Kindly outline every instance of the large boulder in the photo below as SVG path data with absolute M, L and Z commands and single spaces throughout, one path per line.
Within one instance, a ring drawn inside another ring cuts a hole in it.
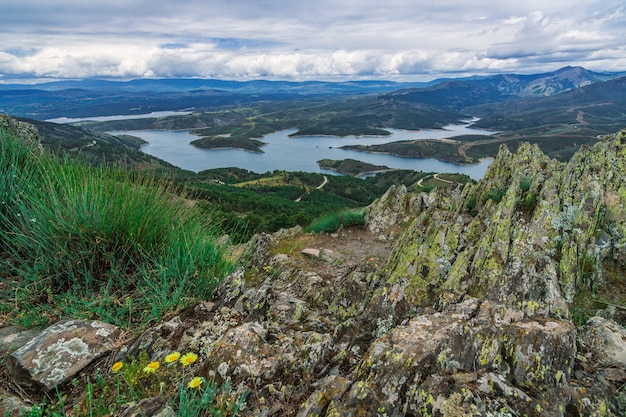
M 50 390 L 73 377 L 93 361 L 107 353 L 115 346 L 121 331 L 117 326 L 97 321 L 68 320 L 59 322 L 47 328 L 9 356 L 9 372 L 16 383 L 25 388 Z

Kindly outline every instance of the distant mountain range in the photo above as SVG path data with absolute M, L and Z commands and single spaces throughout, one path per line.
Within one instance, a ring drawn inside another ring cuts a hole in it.
M 342 136 L 387 135 L 390 128 L 409 130 L 437 129 L 475 117 L 480 119 L 473 126 L 497 132 L 494 136 L 469 135 L 458 143 L 436 144 L 439 148 L 423 149 L 424 144 L 411 144 L 400 151 L 402 157 L 417 154 L 449 161 L 450 154 L 461 163 L 469 163 L 495 154 L 502 142 L 513 150 L 523 142 L 537 143 L 550 157 L 566 160 L 582 145 L 595 143 L 598 138 L 618 131 L 626 125 L 626 73 L 597 73 L 578 67 L 567 67 L 551 73 L 528 75 L 504 75 L 435 81 L 428 85 L 382 81 L 322 82 L 250 81 L 246 82 L 188 79 L 136 80 L 126 82 L 97 80 L 69 81 L 31 86 L 0 86 L 0 113 L 42 121 L 58 117 L 81 118 L 93 116 L 133 115 L 172 110 L 191 110 L 183 115 L 97 122 L 84 120 L 73 126 L 37 122 L 44 144 L 51 149 L 90 156 L 95 161 L 127 161 L 130 165 L 163 166 L 157 161 L 147 159 L 139 150 L 140 143 L 131 138 L 118 138 L 94 132 L 147 129 L 192 130 L 201 137 L 193 145 L 207 149 L 230 147 L 260 151 L 263 135 L 285 129 L 295 129 L 295 136 L 327 135 Z
M 581 67 L 566 67 L 553 72 L 529 75 L 511 74 L 453 79 L 441 79 L 426 83 L 401 83 L 389 81 L 362 81 L 328 82 L 315 81 L 297 82 L 256 80 L 244 82 L 208 79 L 141 79 L 126 81 L 117 81 L 90 79 L 75 81 L 71 80 L 37 84 L 0 84 L 0 112 L 42 120 L 58 117 L 78 117 L 149 113 L 155 111 L 189 109 L 200 110 L 228 106 L 240 106 L 263 101 L 289 100 L 316 97 L 322 98 L 370 94 L 382 94 L 385 99 L 398 99 L 457 110 L 473 106 L 508 101 L 522 97 L 545 97 L 625 76 L 626 72 L 600 73 L 587 70 Z

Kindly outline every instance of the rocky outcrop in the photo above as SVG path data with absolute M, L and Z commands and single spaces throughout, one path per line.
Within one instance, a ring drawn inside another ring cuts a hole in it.
M 151 360 L 160 360 L 170 351 L 195 351 L 200 356 L 193 370 L 200 375 L 229 381 L 247 392 L 247 404 L 241 416 L 520 416 L 623 415 L 626 409 L 626 353 L 623 307 L 610 305 L 580 327 L 574 312 L 581 298 L 611 284 L 618 292 L 626 283 L 626 131 L 591 148 L 582 148 L 566 165 L 547 158 L 536 146 L 522 145 L 514 155 L 503 147 L 480 182 L 451 190 L 411 196 L 404 187 L 395 187 L 368 208 L 368 230 L 346 229 L 332 235 L 305 235 L 299 228 L 255 236 L 244 250 L 240 267 L 219 285 L 213 298 L 164 323 L 157 324 L 115 353 L 115 360 L 147 353 Z M 170 412 L 156 399 L 148 412 L 140 403 L 128 408 L 150 414 Z
M 402 230 L 401 225 L 407 223 L 416 217 L 420 212 L 428 207 L 431 203 L 429 195 L 425 193 L 415 195 L 408 193 L 407 189 L 405 185 L 392 185 L 382 197 L 374 202 L 367 208 L 366 217 L 367 228 L 372 232 L 378 234 L 381 240 L 385 240 L 391 238 Z
M 0 114 L 0 129 L 11 133 L 30 144 L 35 145 L 36 148 L 43 150 L 41 146 L 39 133 L 35 126 L 29 123 L 19 121 L 5 114 Z

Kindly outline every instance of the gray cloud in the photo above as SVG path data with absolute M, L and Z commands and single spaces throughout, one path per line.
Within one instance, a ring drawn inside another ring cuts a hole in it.
M 626 13 L 622 0 L 595 0 L 564 3 L 559 0 L 507 0 L 447 1 L 426 5 L 410 0 L 301 0 L 233 0 L 158 2 L 143 0 L 112 0 L 97 3 L 72 0 L 21 0 L 3 8 L 0 18 L 0 80 L 6 81 L 12 78 L 155 77 L 192 76 L 228 78 L 271 78 L 296 79 L 345 77 L 430 79 L 448 74 L 487 74 L 505 72 L 529 72 L 553 70 L 563 65 L 581 65 L 596 70 L 625 70 L 626 52 L 622 43 L 626 33 Z

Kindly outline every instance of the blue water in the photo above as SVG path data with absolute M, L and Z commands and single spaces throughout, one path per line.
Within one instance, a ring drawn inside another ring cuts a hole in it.
M 190 142 L 199 138 L 188 131 L 139 130 L 107 132 L 111 134 L 130 134 L 146 140 L 149 144 L 142 146 L 141 150 L 146 153 L 155 156 L 181 168 L 197 172 L 208 169 L 227 167 L 237 167 L 260 173 L 277 170 L 315 172 L 329 172 L 320 169 L 316 161 L 323 159 L 332 159 L 337 160 L 350 158 L 377 165 L 383 165 L 393 168 L 409 169 L 418 171 L 465 174 L 476 180 L 482 178 L 491 160 L 487 159 L 476 165 L 458 165 L 431 159 L 417 159 L 339 149 L 341 146 L 355 144 L 371 145 L 410 139 L 439 139 L 468 134 L 493 134 L 493 132 L 471 129 L 464 125 L 450 125 L 444 130 L 409 131 L 388 129 L 393 135 L 386 137 L 345 137 L 323 136 L 289 137 L 296 130 L 285 130 L 266 135 L 260 140 L 268 144 L 261 148 L 264 153 L 254 153 L 237 149 L 219 149 L 205 150 L 191 146 Z
M 129 115 L 100 116 L 98 116 L 79 118 L 74 118 L 62 117 L 44 120 L 47 122 L 58 123 L 69 123 L 83 121 L 104 121 L 125 120 L 149 118 L 153 118 L 169 116 L 184 115 L 191 114 L 191 111 L 160 111 L 143 114 Z

